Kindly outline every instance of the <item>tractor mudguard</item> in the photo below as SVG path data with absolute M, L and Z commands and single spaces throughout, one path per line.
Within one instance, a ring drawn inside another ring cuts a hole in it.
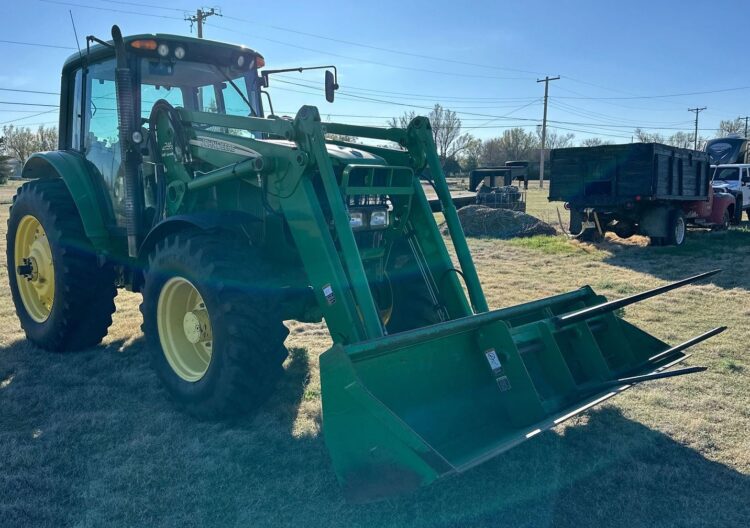
M 101 187 L 97 188 L 97 183 L 84 158 L 80 153 L 73 151 L 52 151 L 33 154 L 26 162 L 22 171 L 22 178 L 61 178 L 65 183 L 77 207 L 86 235 L 97 251 L 111 251 L 113 245 L 108 225 L 113 225 L 114 221 L 106 212 L 111 210 L 104 191 Z
M 336 473 L 350 501 L 370 501 L 411 490 L 444 476 L 465 471 L 643 381 L 700 371 L 704 366 L 670 371 L 665 370 L 688 357 L 682 350 L 725 330 L 719 327 L 673 348 L 615 315 L 614 310 L 714 274 L 710 272 L 610 303 L 587 287 L 569 293 L 349 345 L 335 345 L 320 356 L 324 436 Z
M 240 211 L 202 211 L 194 213 L 171 216 L 163 220 L 151 229 L 141 244 L 138 253 L 139 259 L 146 258 L 155 245 L 169 235 L 185 229 L 196 228 L 201 230 L 220 229 L 234 231 L 243 236 L 249 236 L 262 224 L 261 220 L 251 214 Z

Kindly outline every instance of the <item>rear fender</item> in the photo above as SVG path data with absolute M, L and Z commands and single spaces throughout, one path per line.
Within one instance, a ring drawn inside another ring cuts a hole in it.
M 261 220 L 250 214 L 238 211 L 207 211 L 203 212 L 172 216 L 162 221 L 150 230 L 140 247 L 138 254 L 139 260 L 145 261 L 158 242 L 173 234 L 189 229 L 208 230 L 222 229 L 234 232 L 239 236 L 247 238 L 251 243 L 256 243 L 262 224 Z
M 103 190 L 98 186 L 82 155 L 74 151 L 52 151 L 33 154 L 26 162 L 22 171 L 22 178 L 61 178 L 65 183 L 77 207 L 85 233 L 92 244 L 97 251 L 112 251 L 114 244 L 107 226 L 114 224 Z

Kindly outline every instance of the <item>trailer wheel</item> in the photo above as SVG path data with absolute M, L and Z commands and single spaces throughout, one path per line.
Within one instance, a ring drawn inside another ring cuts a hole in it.
M 682 210 L 676 209 L 670 212 L 667 229 L 668 229 L 668 234 L 665 241 L 667 245 L 681 246 L 685 242 L 687 230 L 687 225 Z
M 114 298 L 117 294 L 113 269 L 98 266 L 96 254 L 85 234 L 77 208 L 63 180 L 55 178 L 34 180 L 19 188 L 10 211 L 7 235 L 7 263 L 11 293 L 21 325 L 28 339 L 41 348 L 58 352 L 84 349 L 99 344 L 112 322 L 111 315 L 115 311 Z
M 203 417 L 234 415 L 250 411 L 264 402 L 271 393 L 283 371 L 282 364 L 288 353 L 283 343 L 288 333 L 282 321 L 279 291 L 268 283 L 271 273 L 260 256 L 249 248 L 242 248 L 238 238 L 203 232 L 187 231 L 169 237 L 157 246 L 150 256 L 141 305 L 144 321 L 143 329 L 147 340 L 152 365 L 163 384 L 174 400 L 192 414 Z

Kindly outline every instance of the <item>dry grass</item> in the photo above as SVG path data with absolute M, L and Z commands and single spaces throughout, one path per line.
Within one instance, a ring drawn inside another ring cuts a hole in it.
M 331 469 L 320 432 L 320 389 L 316 358 L 330 343 L 324 326 L 292 323 L 286 376 L 273 399 L 257 415 L 231 423 L 201 423 L 177 412 L 164 396 L 148 364 L 139 327 L 138 296 L 121 292 L 114 324 L 102 347 L 69 355 L 46 354 L 27 343 L 17 323 L 8 290 L 5 266 L 0 271 L 0 514 L 1 526 L 434 526 L 576 526 L 746 526 L 750 515 L 750 377 L 748 309 L 750 232 L 742 229 L 723 234 L 692 233 L 684 249 L 653 248 L 610 241 L 594 246 L 555 237 L 525 241 L 470 240 L 490 304 L 497 308 L 591 284 L 598 291 L 614 298 L 717 266 L 727 270 L 709 283 L 689 287 L 627 309 L 625 317 L 672 343 L 725 323 L 731 330 L 697 347 L 690 363 L 710 366 L 706 373 L 643 385 L 565 426 L 539 437 L 463 475 L 437 483 L 408 497 L 358 507 L 344 503 Z M 540 191 L 531 191 L 528 211 L 554 223 L 556 215 Z M 4 252 L 7 206 L 1 206 L 0 227 Z M 7 188 L 1 189 L 0 202 L 9 196 Z

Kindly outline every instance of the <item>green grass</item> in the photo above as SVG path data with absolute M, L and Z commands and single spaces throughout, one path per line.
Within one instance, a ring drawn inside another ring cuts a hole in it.
M 512 239 L 508 241 L 509 245 L 516 247 L 540 251 L 545 254 L 551 255 L 575 253 L 583 251 L 580 246 L 573 243 L 564 236 L 553 236 L 538 235 L 530 237 Z
M 750 371 L 747 356 L 750 278 L 746 271 L 750 249 L 739 229 L 725 235 L 690 233 L 689 244 L 679 251 L 647 247 L 635 240 L 588 245 L 558 237 L 522 243 L 484 239 L 469 240 L 491 307 L 506 306 L 592 284 L 597 291 L 614 299 L 719 265 L 727 270 L 712 279 L 627 308 L 627 319 L 673 344 L 724 323 L 730 330 L 696 347 L 687 363 L 709 366 L 705 373 L 645 384 L 458 477 L 442 480 L 409 496 L 369 505 L 346 504 L 337 484 L 322 437 L 318 357 L 331 343 L 324 326 L 292 323 L 285 377 L 272 398 L 257 414 L 230 422 L 200 422 L 174 409 L 151 370 L 140 329 L 139 295 L 120 293 L 113 327 L 101 347 L 72 354 L 49 354 L 30 345 L 21 333 L 9 296 L 6 267 L 0 269 L 0 527 L 200 526 L 409 527 L 473 527 L 496 526 L 553 527 L 744 527 L 750 517 Z M 4 253 L 7 205 L 0 210 L 0 251 Z M 529 202 L 545 206 L 541 192 Z

